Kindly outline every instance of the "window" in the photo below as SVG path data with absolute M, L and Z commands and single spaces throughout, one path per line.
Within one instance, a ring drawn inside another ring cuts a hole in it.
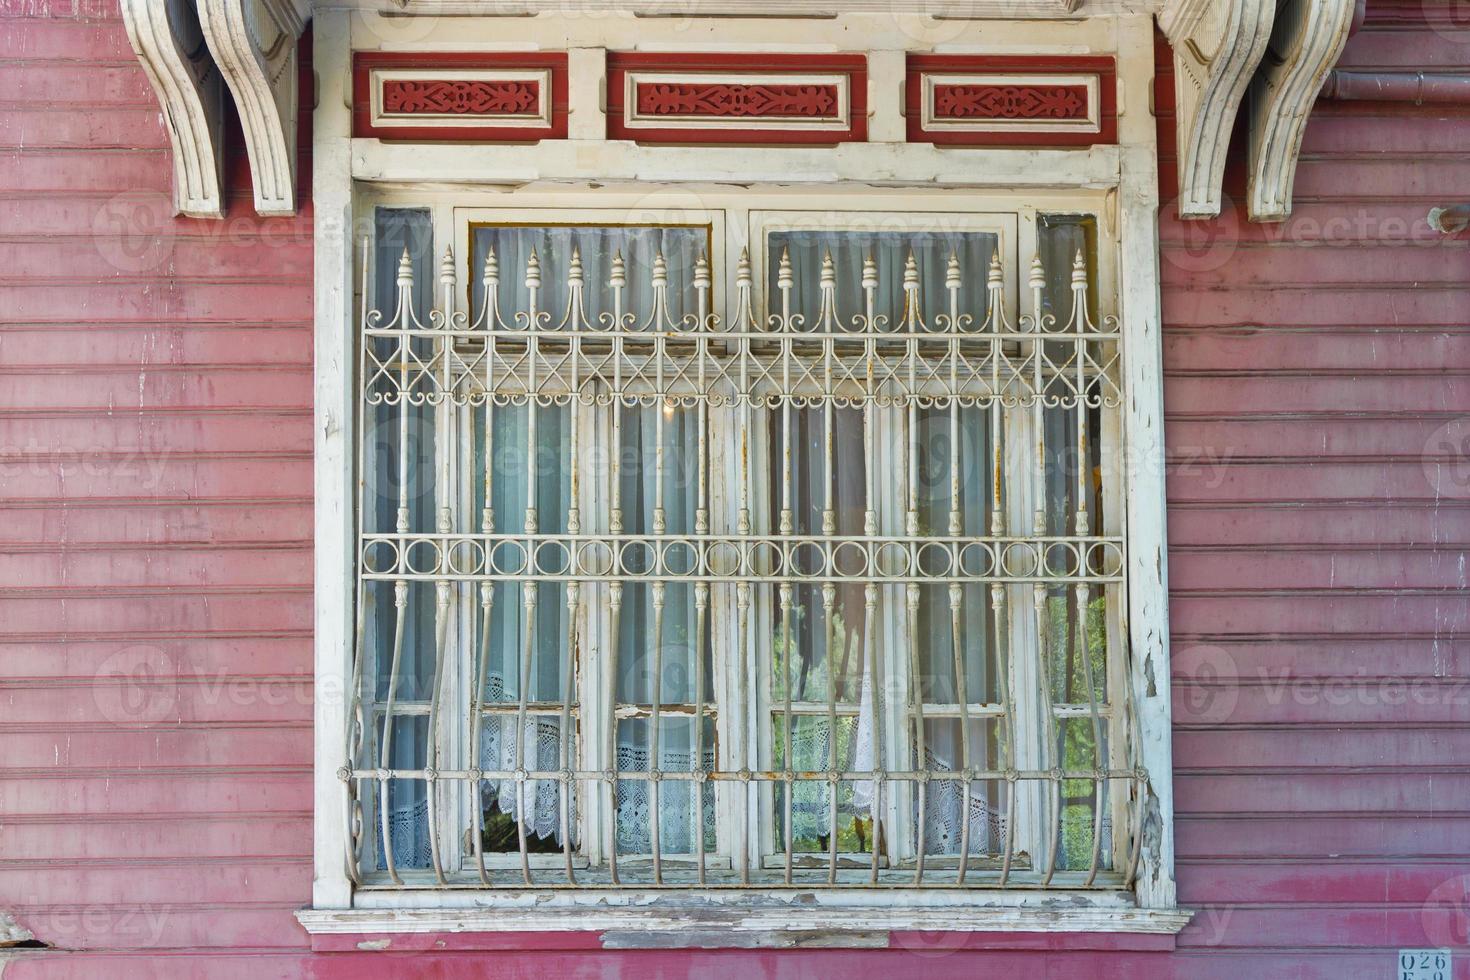
M 1121 457 L 1122 339 L 1112 309 L 1113 249 L 1091 214 L 712 210 L 666 222 L 628 223 L 625 213 L 393 206 L 375 210 L 359 322 L 359 525 L 357 623 L 345 781 L 349 875 L 360 889 L 731 888 L 1126 889 L 1136 870 L 1145 788 L 1129 695 L 1123 474 L 1104 462 Z

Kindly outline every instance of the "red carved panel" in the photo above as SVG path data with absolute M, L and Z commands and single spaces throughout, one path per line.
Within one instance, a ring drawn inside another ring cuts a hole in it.
M 382 84 L 381 98 L 384 111 L 400 114 L 526 115 L 535 115 L 539 105 L 539 83 L 534 80 L 477 81 L 458 81 L 406 79 L 385 79 Z
M 933 89 L 934 115 L 949 119 L 1037 119 L 1086 120 L 1088 113 L 1088 92 L 1085 85 L 998 85 L 936 84 Z
M 1117 142 L 1116 67 L 1112 56 L 986 56 L 911 54 L 907 60 L 906 96 L 907 140 L 954 146 L 1082 146 Z M 1014 125 L 1020 122 L 1067 124 L 1084 122 L 1090 118 L 1097 119 L 1096 131 L 1029 128 Z M 931 128 L 925 124 L 926 87 L 932 89 L 931 119 L 949 122 L 972 122 L 977 125 L 961 129 Z M 1090 105 L 1089 85 L 1055 79 L 1057 75 L 1095 76 L 1097 105 Z M 1006 76 L 1005 82 L 987 83 L 967 79 L 945 82 L 945 76 L 970 76 L 986 74 Z M 986 121 L 999 124 L 988 130 Z M 1034 75 L 1035 84 L 1023 80 Z
M 607 138 L 666 144 L 797 144 L 828 145 L 866 139 L 866 58 L 861 55 L 826 56 L 771 54 L 610 52 L 607 57 Z
M 567 55 L 563 52 L 394 52 L 358 51 L 353 56 L 353 135 L 359 137 L 409 141 L 528 142 L 567 137 Z M 381 86 L 377 95 L 383 112 L 399 116 L 424 116 L 423 125 L 384 125 L 384 119 L 374 117 L 374 85 Z M 509 78 L 474 78 L 474 72 L 508 72 Z M 463 119 L 463 123 L 444 124 L 445 117 Z M 454 78 L 455 70 L 464 70 L 465 78 Z M 428 125 L 428 119 L 439 119 L 439 125 Z M 392 76 L 374 75 L 391 70 Z
M 667 116 L 837 118 L 841 108 L 841 93 L 836 85 L 693 83 L 644 83 L 636 85 L 636 103 L 640 114 Z

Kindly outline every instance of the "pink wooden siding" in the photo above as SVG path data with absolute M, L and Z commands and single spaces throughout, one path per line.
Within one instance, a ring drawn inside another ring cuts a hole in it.
M 595 936 L 529 937 L 522 952 L 465 951 L 462 937 L 419 940 L 420 953 L 314 953 L 290 911 L 310 902 L 311 712 L 311 219 L 256 219 L 239 153 L 232 155 L 230 216 L 223 223 L 167 219 L 169 160 L 159 111 L 107 0 L 0 0 L 0 622 L 0 905 L 58 951 L 16 950 L 5 977 L 359 977 L 394 973 L 462 977 L 499 976 L 668 976 L 727 970 L 753 976 L 1317 978 L 1387 977 L 1398 946 L 1456 945 L 1458 977 L 1470 977 L 1465 890 L 1470 864 L 1470 604 L 1465 598 L 1470 488 L 1432 472 L 1452 462 L 1435 431 L 1470 414 L 1470 239 L 1443 241 L 1423 224 L 1429 206 L 1470 199 L 1470 121 L 1462 111 L 1354 104 L 1320 106 L 1308 132 L 1292 221 L 1283 226 L 1163 221 L 1179 864 L 1180 899 L 1200 912 L 1172 953 L 1157 939 L 901 934 L 888 951 L 601 952 Z M 1352 68 L 1470 70 L 1470 25 L 1416 1 L 1375 4 L 1344 60 Z M 1168 85 L 1161 86 L 1161 132 L 1173 143 Z

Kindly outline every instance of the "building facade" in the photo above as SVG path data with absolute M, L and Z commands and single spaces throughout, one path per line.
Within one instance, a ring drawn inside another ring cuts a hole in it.
M 577 8 L 410 1 L 406 6 L 9 0 L 0 32 L 3 284 L 6 766 L 0 822 L 0 965 L 17 976 L 796 975 L 875 969 L 934 975 L 1424 977 L 1470 976 L 1466 547 L 1470 534 L 1470 344 L 1463 291 L 1470 21 L 1452 3 L 1014 3 Z

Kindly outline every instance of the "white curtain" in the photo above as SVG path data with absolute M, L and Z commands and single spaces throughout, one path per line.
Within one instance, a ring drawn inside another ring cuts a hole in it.
M 492 246 L 501 266 L 501 316 L 508 324 L 528 303 L 523 271 L 533 248 L 542 266 L 541 308 L 552 311 L 552 324 L 558 323 L 567 303 L 566 274 L 574 249 L 582 264 L 588 320 L 612 309 L 607 282 L 614 254 L 621 254 L 627 273 L 624 308 L 646 318 L 652 308 L 651 274 L 656 253 L 663 255 L 668 270 L 670 314 L 696 310 L 691 268 L 708 243 L 703 228 L 611 228 L 579 227 L 477 228 L 473 256 L 477 269 Z M 660 433 L 664 455 L 662 490 L 668 534 L 692 533 L 695 525 L 697 433 L 693 413 L 643 407 L 622 409 L 621 492 L 625 532 L 652 534 Z M 499 532 L 523 531 L 528 466 L 537 465 L 537 512 L 541 533 L 564 532 L 570 500 L 570 414 L 565 409 L 539 408 L 536 446 L 529 446 L 526 408 L 495 408 L 493 424 L 494 508 Z M 662 633 L 654 637 L 653 589 L 643 582 L 624 586 L 616 685 L 619 704 L 652 703 L 654 647 L 659 646 L 662 664 L 658 696 L 663 706 L 693 703 L 694 656 L 708 656 L 696 648 L 693 585 L 672 581 L 665 589 Z M 520 652 L 528 629 L 534 627 L 532 670 L 527 693 L 530 700 L 561 701 L 567 676 L 565 587 L 559 582 L 539 585 L 535 624 L 527 623 L 518 582 L 497 586 L 486 701 L 516 702 Z M 483 802 L 525 824 L 528 833 L 562 844 L 560 787 L 544 780 L 525 791 L 527 815 L 520 811 L 513 782 L 485 788 Z M 690 783 L 665 780 L 660 789 L 660 849 L 665 854 L 692 853 L 697 814 Z M 651 845 L 649 782 L 620 780 L 617 803 L 619 852 L 649 853 Z M 525 722 L 525 768 L 559 769 L 562 734 L 558 717 L 546 715 Z M 658 769 L 688 771 L 695 768 L 693 725 L 688 719 L 664 718 L 659 729 Z M 653 763 L 649 720 L 624 719 L 616 738 L 617 767 L 624 771 L 648 771 Z M 480 756 L 483 768 L 514 768 L 517 738 L 514 719 L 489 717 L 483 727 Z M 701 803 L 708 842 L 713 845 L 712 789 Z M 703 766 L 714 767 L 713 728 L 707 725 Z M 588 474 L 595 483 L 606 474 Z
M 434 410 L 427 406 L 408 406 L 408 446 L 401 446 L 398 407 L 385 405 L 367 409 L 363 421 L 365 498 L 362 519 L 365 530 L 389 533 L 394 529 L 400 494 L 397 463 L 401 449 L 408 455 L 406 496 L 411 530 L 431 531 L 435 518 L 434 458 L 435 448 Z M 400 713 L 406 705 L 427 703 L 434 682 L 434 590 L 431 584 L 412 583 L 404 613 L 404 639 L 394 691 L 395 708 L 388 764 L 393 769 L 418 769 L 426 764 L 428 731 L 425 716 Z M 383 312 L 385 322 L 393 317 L 397 303 L 396 273 L 401 254 L 407 249 L 415 271 L 414 314 L 427 323 L 434 281 L 432 227 L 428 212 L 421 209 L 380 209 L 375 216 L 374 279 L 369 291 L 371 304 Z M 389 837 L 396 868 L 422 868 L 431 865 L 425 784 L 416 780 L 389 780 L 386 800 L 376 798 L 378 783 L 369 784 L 375 807 L 387 807 Z M 373 666 L 373 688 L 364 695 L 384 704 L 390 685 L 396 623 L 393 582 L 371 582 L 363 598 L 366 630 L 363 654 Z M 373 769 L 380 765 L 384 728 L 382 716 L 376 715 L 359 764 Z M 389 361 L 395 341 L 380 337 L 377 356 Z M 377 867 L 387 867 L 384 845 L 379 839 L 376 848 Z M 418 352 L 427 356 L 429 341 Z
M 904 316 L 903 271 L 911 252 L 920 273 L 920 314 L 930 330 L 944 329 L 938 318 L 950 308 L 945 282 L 950 256 L 959 260 L 962 279 L 959 295 L 961 311 L 984 311 L 987 271 L 998 240 L 989 233 L 802 231 L 772 235 L 768 308 L 780 309 L 775 264 L 786 251 L 795 270 L 791 307 L 805 318 L 799 329 L 815 327 L 820 307 L 820 268 L 829 254 L 836 273 L 836 311 L 844 324 L 865 308 L 861 282 L 864 260 L 871 255 L 879 269 L 876 308 L 895 330 Z M 861 584 L 839 587 L 832 624 L 826 621 L 819 587 L 797 587 L 797 600 L 802 609 L 791 655 L 794 698 L 825 701 L 828 670 L 836 673 L 839 702 L 857 717 L 839 718 L 836 732 L 824 716 L 801 719 L 791 734 L 794 769 L 827 769 L 835 737 L 838 767 L 864 771 L 875 767 L 874 714 L 880 708 L 872 694 L 869 652 L 863 645 L 864 594 Z M 927 791 L 922 816 L 927 854 L 958 854 L 965 820 L 969 820 L 971 854 L 996 853 L 1004 849 L 1007 830 L 999 788 L 977 780 L 967 793 L 961 780 L 934 780 Z M 958 700 L 947 585 L 926 586 L 921 593 L 920 649 L 896 654 L 918 656 L 924 701 L 952 704 Z M 861 535 L 866 501 L 866 467 L 878 464 L 864 459 L 862 413 L 852 409 L 835 412 L 833 498 L 838 534 Z M 920 533 L 946 534 L 950 507 L 950 442 L 954 435 L 947 409 L 919 413 Z M 824 418 L 821 409 L 793 412 L 794 520 L 798 533 L 820 533 L 825 497 Z M 989 416 L 978 409 L 960 412 L 960 501 L 964 535 L 986 535 L 990 509 Z M 993 646 L 988 587 L 974 583 L 963 590 L 960 640 L 970 701 L 994 701 L 1002 664 Z M 919 766 L 940 771 L 961 769 L 961 738 L 968 738 L 968 765 L 980 769 L 1000 764 L 992 728 L 974 720 L 965 734 L 958 721 L 927 720 L 924 759 L 882 760 L 888 770 Z M 799 783 L 792 791 L 792 835 L 797 849 L 812 848 L 830 833 L 830 794 L 825 783 Z M 860 781 L 838 792 L 839 830 L 855 816 L 872 816 L 873 784 Z M 780 503 L 780 471 L 770 473 L 773 518 Z M 772 424 L 773 459 L 780 459 L 781 424 Z M 881 472 L 878 486 L 892 484 L 896 476 Z M 772 610 L 780 645 L 781 609 Z

